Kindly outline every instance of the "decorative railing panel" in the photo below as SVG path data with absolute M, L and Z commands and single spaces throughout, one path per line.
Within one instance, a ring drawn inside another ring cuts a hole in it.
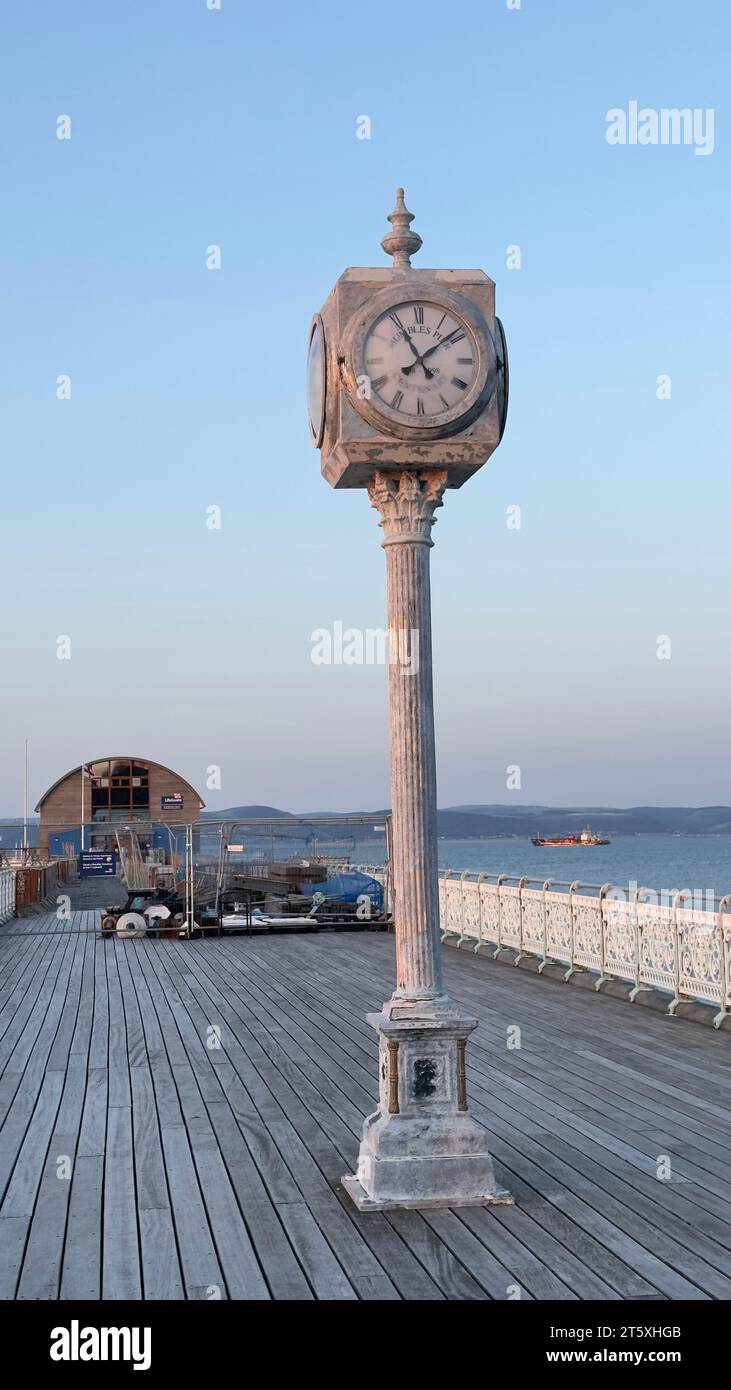
M 633 903 L 613 898 L 610 893 L 603 900 L 604 926 L 604 950 L 603 973 L 611 977 L 635 981 L 637 973 L 637 953 L 636 948 L 637 932 L 635 907 Z
M 709 924 L 707 920 L 709 914 L 680 908 L 677 915 L 679 950 L 679 993 L 695 997 L 701 988 L 707 998 L 719 1003 L 724 1003 L 723 972 L 723 952 L 721 940 L 721 929 L 718 923 Z M 729 983 L 727 979 L 725 995 L 730 996 Z M 728 933 L 728 923 L 725 928 Z
M 487 881 L 483 881 L 479 888 L 482 900 L 482 933 L 483 939 L 497 945 L 500 928 L 500 890 L 498 884 Z
M 528 954 L 543 955 L 546 936 L 546 910 L 543 891 L 533 892 L 523 890 L 523 933 L 521 945 L 522 951 Z
M 546 913 L 547 919 L 546 942 L 546 957 L 560 962 L 570 963 L 572 954 L 572 916 L 570 895 L 553 890 L 546 893 Z
M 673 908 L 646 903 L 640 900 L 636 904 L 637 924 L 637 948 L 639 955 L 639 965 L 638 980 L 641 985 L 674 991 L 676 984 L 675 962 L 676 948 L 676 937 Z
M 601 972 L 603 962 L 602 945 L 602 899 L 573 893 L 572 900 L 574 943 L 572 963 L 580 967 Z
M 521 943 L 521 926 L 522 922 L 521 903 L 521 891 L 518 887 L 507 885 L 501 885 L 499 891 L 499 943 L 501 947 L 508 947 L 519 948 Z

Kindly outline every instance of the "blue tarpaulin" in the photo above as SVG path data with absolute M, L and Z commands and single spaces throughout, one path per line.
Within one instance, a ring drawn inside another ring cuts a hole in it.
M 356 870 L 348 870 L 328 877 L 323 883 L 304 884 L 301 890 L 304 895 L 311 897 L 317 893 L 341 903 L 356 903 L 359 897 L 369 897 L 372 911 L 379 913 L 383 910 L 384 890 L 379 881 Z

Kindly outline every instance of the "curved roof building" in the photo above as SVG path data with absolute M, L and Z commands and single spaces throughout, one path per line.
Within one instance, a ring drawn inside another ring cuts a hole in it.
M 81 848 L 81 823 L 87 826 L 84 842 L 86 848 L 105 848 L 113 846 L 115 828 L 134 826 L 141 838 L 153 843 L 155 826 L 174 825 L 198 820 L 205 803 L 190 782 L 168 767 L 152 760 L 128 755 L 104 757 L 75 767 L 61 777 L 44 793 L 35 809 L 40 813 L 40 841 L 42 850 L 63 854 L 63 846 L 71 844 L 75 850 Z

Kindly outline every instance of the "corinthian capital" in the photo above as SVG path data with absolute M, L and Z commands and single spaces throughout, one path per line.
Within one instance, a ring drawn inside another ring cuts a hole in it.
M 392 475 L 377 472 L 368 488 L 372 506 L 380 512 L 384 536 L 384 545 L 400 542 L 418 542 L 432 544 L 430 537 L 436 508 L 442 505 L 442 495 L 447 484 L 448 474 L 446 470 L 434 470 L 421 473 L 405 472 Z

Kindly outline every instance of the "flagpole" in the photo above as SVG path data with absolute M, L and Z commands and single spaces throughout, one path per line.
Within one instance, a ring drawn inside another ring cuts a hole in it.
M 27 856 L 28 845 L 27 832 L 28 784 L 28 740 L 26 737 L 25 742 L 24 778 L 23 817 L 23 844 L 24 858 L 28 857 Z
M 84 847 L 84 817 L 85 813 L 84 800 L 84 791 L 85 769 L 84 765 L 82 763 L 81 770 L 81 815 L 80 838 L 80 848 L 83 853 Z

